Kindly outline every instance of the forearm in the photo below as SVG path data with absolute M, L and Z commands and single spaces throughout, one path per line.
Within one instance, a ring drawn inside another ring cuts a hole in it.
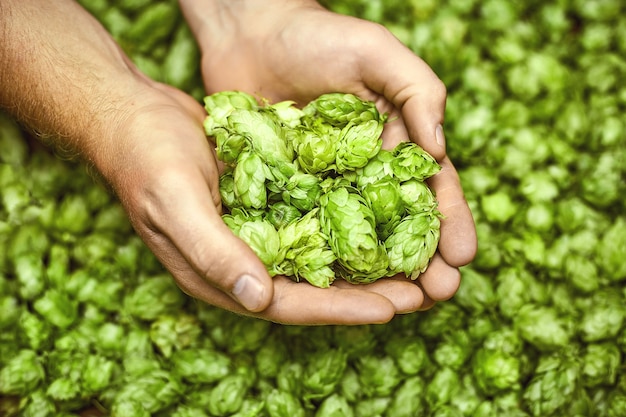
M 0 5 L 0 106 L 22 123 L 55 146 L 77 153 L 92 161 L 97 155 L 92 141 L 97 137 L 99 141 L 106 141 L 113 115 L 118 115 L 123 103 L 124 92 L 135 78 L 123 54 L 110 36 L 98 22 L 76 3 L 69 0 L 42 1 L 32 0 L 3 0 Z

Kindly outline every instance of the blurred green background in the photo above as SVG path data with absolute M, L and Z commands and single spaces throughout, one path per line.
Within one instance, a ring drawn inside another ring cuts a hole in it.
M 57 416 L 86 415 L 139 416 L 265 416 L 269 417 L 326 416 L 386 417 L 407 416 L 626 416 L 626 380 L 623 376 L 626 347 L 626 178 L 626 5 L 618 0 L 557 0 L 553 2 L 489 0 L 412 1 L 348 0 L 322 2 L 330 9 L 381 23 L 431 66 L 447 86 L 446 136 L 450 156 L 456 165 L 477 224 L 479 249 L 475 262 L 464 268 L 462 285 L 455 297 L 427 312 L 400 316 L 386 325 L 305 327 L 280 325 L 239 317 L 187 299 L 132 231 L 120 206 L 81 164 L 60 159 L 28 137 L 10 118 L 0 114 L 0 414 L 10 416 Z M 154 78 L 179 87 L 201 100 L 204 94 L 198 70 L 199 53 L 174 1 L 124 0 L 85 0 L 81 2 L 106 26 L 141 69 Z

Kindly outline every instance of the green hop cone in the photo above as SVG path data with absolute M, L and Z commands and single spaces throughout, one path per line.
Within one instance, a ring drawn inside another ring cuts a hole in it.
M 221 380 L 231 373 L 232 361 L 226 354 L 209 348 L 187 348 L 189 349 L 179 350 L 174 352 L 171 358 L 172 371 L 175 376 L 191 384 L 210 384 Z
M 378 236 L 383 240 L 387 238 L 402 219 L 405 213 L 405 207 L 404 202 L 401 196 L 400 187 L 397 181 L 388 177 L 379 181 L 365 185 L 362 190 L 362 194 L 369 204 L 374 214 Z
M 340 382 L 342 376 L 347 364 L 347 353 L 340 349 L 328 349 L 323 351 L 319 351 L 311 354 L 305 367 L 302 381 L 304 390 L 304 398 L 306 401 L 323 399 L 333 393 Z
M 573 401 L 581 392 L 581 375 L 580 363 L 571 352 L 566 351 L 547 355 L 540 356 L 538 364 L 530 381 L 526 383 L 523 393 L 523 400 L 525 407 L 529 409 L 533 416 L 564 415 L 570 415 L 562 412 L 567 405 Z
M 333 393 L 324 399 L 315 413 L 315 417 L 354 417 L 354 412 L 350 404 L 346 398 L 336 393 Z
M 233 110 L 237 109 L 254 110 L 258 109 L 258 104 L 254 97 L 246 93 L 237 91 L 223 91 L 204 97 L 204 107 L 208 114 L 204 121 L 204 125 L 205 131 L 208 136 L 213 136 L 216 128 L 227 126 L 227 118 Z
M 389 259 L 389 266 L 391 273 L 405 273 L 408 278 L 415 279 L 426 270 L 437 248 L 440 235 L 440 219 L 437 213 L 433 212 L 423 212 L 405 216 L 385 241 L 385 245 Z
M 219 128 L 214 130 L 214 137 L 216 145 L 216 152 L 218 159 L 229 165 L 235 165 L 240 154 L 249 147 L 249 142 L 245 137 L 237 133 L 232 133 L 226 129 L 222 128 Z
M 389 356 L 379 356 L 373 353 L 370 353 L 359 357 L 355 362 L 355 366 L 357 370 L 363 394 L 369 397 L 386 397 L 391 395 L 402 380 L 403 377 L 396 364 L 393 358 Z
M 272 224 L 268 221 L 264 219 L 252 220 L 243 223 L 236 234 L 240 238 L 251 248 L 264 264 L 269 269 L 276 261 L 278 255 L 280 244 L 278 233 Z
M 35 351 L 31 350 L 20 350 L 16 356 L 10 359 L 0 371 L 0 393 L 8 395 L 14 395 L 25 396 L 34 390 L 45 377 L 45 371 L 42 365 L 42 361 Z
M 240 206 L 241 204 L 235 192 L 234 170 L 227 170 L 222 174 L 220 175 L 219 182 L 219 189 L 222 205 L 227 209 L 232 209 Z
M 274 225 L 277 230 L 302 217 L 302 214 L 299 209 L 290 204 L 286 203 L 282 201 L 280 201 L 273 204 L 269 205 L 266 213 L 266 217 L 268 221 Z
M 327 122 L 337 126 L 344 126 L 351 122 L 359 123 L 371 121 L 382 124 L 387 120 L 387 115 L 379 112 L 376 108 L 373 102 L 363 100 L 352 94 L 346 93 L 328 93 L 320 96 L 306 105 L 303 110 L 304 114 L 309 118 L 320 117 Z
M 481 348 L 476 351 L 473 357 L 473 361 L 472 368 L 475 381 L 485 395 L 494 395 L 509 389 L 519 389 L 521 376 L 521 363 L 519 357 L 503 351 L 495 349 Z
M 364 167 L 381 149 L 382 143 L 381 135 L 383 128 L 383 124 L 374 120 L 370 120 L 360 124 L 350 123 L 342 129 L 336 148 L 336 171 L 340 173 Z
M 244 152 L 239 156 L 237 165 L 234 169 L 233 177 L 234 183 L 234 192 L 243 207 L 261 209 L 267 205 L 267 195 L 266 180 L 273 178 L 268 168 L 264 163 L 261 157 L 255 152 Z
M 595 387 L 601 385 L 613 386 L 619 374 L 621 365 L 621 354 L 619 349 L 615 343 L 607 342 L 595 344 L 589 344 L 586 346 L 582 361 L 583 384 L 588 387 Z
M 323 288 L 329 287 L 335 278 L 332 265 L 336 258 L 328 244 L 327 237 L 321 232 L 321 226 L 318 216 L 319 209 L 315 208 L 299 219 L 290 223 L 278 230 L 280 245 L 279 254 L 276 258 L 280 260 L 275 267 L 276 274 L 281 274 L 293 277 L 297 282 L 301 276 L 313 285 Z
M 318 205 L 318 202 L 321 191 L 320 181 L 318 177 L 314 175 L 300 172 L 297 172 L 291 176 L 285 185 L 281 194 L 283 201 L 296 207 L 296 208 L 305 212 L 311 210 Z
M 230 415 L 238 411 L 241 407 L 245 396 L 249 387 L 249 382 L 244 375 L 233 374 L 225 377 L 214 387 L 210 394 L 209 404 L 208 408 L 211 415 L 218 416 L 223 416 Z
M 293 162 L 294 158 L 294 151 L 288 144 L 285 138 L 285 131 L 281 126 L 270 114 L 253 110 L 241 109 L 236 109 L 228 117 L 228 124 L 231 131 L 247 138 L 253 151 L 262 157 L 267 164 L 273 167 L 279 168 L 284 164 L 289 164 Z
M 265 402 L 265 409 L 270 417 L 303 417 L 306 415 L 305 410 L 300 401 L 295 395 L 289 392 L 275 389 L 268 393 Z
M 238 235 L 242 225 L 247 222 L 250 221 L 263 218 L 263 216 L 255 216 L 256 211 L 252 211 L 241 208 L 233 208 L 230 213 L 221 215 L 224 222 L 235 235 Z
M 354 181 L 359 188 L 363 188 L 366 184 L 374 183 L 379 181 L 386 177 L 393 177 L 392 163 L 395 158 L 391 150 L 380 149 L 378 153 L 372 158 L 368 162 L 364 167 L 358 169 L 353 173 L 354 177 Z M 346 172 L 343 176 L 347 176 L 350 174 Z
M 441 167 L 434 158 L 418 145 L 411 142 L 402 142 L 394 148 L 393 153 L 395 158 L 392 162 L 392 168 L 395 176 L 401 181 L 406 181 L 413 179 L 422 181 L 434 175 L 440 171 Z
M 320 129 L 301 127 L 295 136 L 296 142 L 295 146 L 297 157 L 296 159 L 301 169 L 306 173 L 315 174 L 323 173 L 331 170 L 335 168 L 336 151 L 336 138 L 331 135 L 325 133 Z
M 320 198 L 320 219 L 323 232 L 329 239 L 329 244 L 339 263 L 346 271 L 344 278 L 352 282 L 372 282 L 385 275 L 388 263 L 384 247 L 379 242 L 375 227 L 375 219 L 374 214 L 363 197 L 353 188 L 351 192 L 347 187 L 338 187 L 325 192 Z
M 425 211 L 432 211 L 436 210 L 438 203 L 434 193 L 425 182 L 418 180 L 408 180 L 400 184 L 400 194 L 408 213 L 413 214 Z
M 260 110 L 270 112 L 276 120 L 290 128 L 295 128 L 301 124 L 301 120 L 304 115 L 303 111 L 295 106 L 295 102 L 287 100 L 271 104 L 267 104 Z
M 571 343 L 572 333 L 571 326 L 567 319 L 563 318 L 556 309 L 550 307 L 534 304 L 527 304 L 519 309 L 514 319 L 514 326 L 520 336 L 529 343 L 538 349 L 544 351 L 556 350 L 567 346 Z

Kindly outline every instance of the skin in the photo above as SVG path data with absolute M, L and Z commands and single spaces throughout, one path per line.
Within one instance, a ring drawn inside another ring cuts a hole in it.
M 354 324 L 387 322 L 397 314 L 417 311 L 454 295 L 460 279 L 458 267 L 472 260 L 476 249 L 474 226 L 455 171 L 435 133 L 442 121 L 446 89 L 425 64 L 398 43 L 384 28 L 352 18 L 331 14 L 311 1 L 273 2 L 276 7 L 261 7 L 261 1 L 181 1 L 181 6 L 203 51 L 202 66 L 207 92 L 238 88 L 274 100 L 290 98 L 302 103 L 326 91 L 347 91 L 376 101 L 380 109 L 398 117 L 385 131 L 386 146 L 407 137 L 418 142 L 440 160 L 444 168 L 431 183 L 439 195 L 441 211 L 447 216 L 443 226 L 439 253 L 417 283 L 398 278 L 357 286 L 341 282 L 326 290 L 280 277 L 272 279 L 250 248 L 232 234 L 221 219 L 218 179 L 220 166 L 202 128 L 203 106 L 181 91 L 152 81 L 139 72 L 100 24 L 76 3 L 69 1 L 3 0 L 0 4 L 0 106 L 51 145 L 72 152 L 98 171 L 121 201 L 134 228 L 187 294 L 210 304 L 239 313 L 290 324 Z M 377 46 L 364 53 L 363 43 Z M 324 40 L 311 45 L 312 35 Z

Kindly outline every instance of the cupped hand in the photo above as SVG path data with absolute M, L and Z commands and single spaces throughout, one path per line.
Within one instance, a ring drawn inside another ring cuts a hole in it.
M 296 283 L 285 277 L 270 277 L 262 263 L 247 245 L 233 234 L 222 221 L 218 184 L 219 164 L 202 128 L 204 109 L 190 97 L 176 89 L 144 79 L 141 86 L 125 107 L 132 110 L 115 125 L 114 137 L 122 138 L 99 157 L 98 167 L 110 183 L 127 211 L 135 229 L 147 245 L 174 277 L 180 288 L 192 297 L 228 310 L 277 322 L 295 324 L 354 324 L 386 322 L 399 312 L 410 311 L 422 304 L 423 296 L 420 289 L 405 282 L 398 282 L 381 290 L 374 284 L 366 291 L 347 288 L 320 289 L 305 283 Z
M 402 44 L 383 26 L 364 20 L 331 12 L 311 0 L 245 0 L 233 1 L 211 0 L 180 0 L 181 6 L 201 49 L 203 79 L 208 93 L 227 90 L 241 90 L 270 101 L 293 100 L 302 105 L 324 93 L 333 92 L 349 92 L 376 103 L 379 110 L 390 115 L 383 133 L 384 148 L 392 148 L 401 141 L 412 139 L 440 161 L 443 170 L 429 181 L 437 195 L 440 210 L 445 217 L 441 225 L 441 237 L 438 251 L 427 271 L 418 278 L 417 283 L 423 289 L 422 298 L 406 311 L 430 308 L 435 301 L 449 299 L 456 291 L 460 282 L 459 267 L 470 262 L 475 255 L 477 243 L 473 219 L 453 164 L 446 155 L 443 128 L 446 94 L 445 86 L 427 64 Z M 386 279 L 372 288 L 390 297 L 398 296 L 391 287 L 396 280 Z M 349 284 L 341 283 L 340 288 L 350 288 Z

